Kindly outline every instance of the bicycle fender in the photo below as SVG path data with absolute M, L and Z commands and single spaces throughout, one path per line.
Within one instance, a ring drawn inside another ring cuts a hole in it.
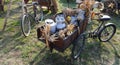
M 108 23 L 104 25 L 107 26 L 111 25 L 115 26 L 115 24 L 113 23 Z
M 102 26 L 98 32 L 98 35 L 102 30 L 102 29 L 106 27 L 111 25 L 115 27 L 117 26 L 113 23 L 108 23 L 106 24 L 104 25 L 106 26 Z

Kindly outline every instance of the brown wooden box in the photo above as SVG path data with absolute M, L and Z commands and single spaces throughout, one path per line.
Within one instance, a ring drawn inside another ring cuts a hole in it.
M 55 49 L 61 52 L 62 52 L 71 45 L 71 44 L 79 35 L 85 31 L 88 21 L 86 18 L 81 24 L 79 30 L 80 28 L 80 33 L 78 33 L 78 28 L 75 28 L 74 32 L 70 35 L 64 38 L 65 39 L 58 38 L 57 41 L 53 42 L 49 41 L 50 43 L 50 47 Z M 37 30 L 37 35 L 38 39 L 44 42 L 45 42 L 45 39 L 39 39 L 41 36 L 40 28 L 41 30 L 40 26 Z

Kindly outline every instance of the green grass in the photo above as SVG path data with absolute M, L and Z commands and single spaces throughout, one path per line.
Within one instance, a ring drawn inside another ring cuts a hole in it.
M 2 29 L 4 22 L 3 23 L 4 19 L 2 18 L 0 18 L 0 31 Z
M 12 12 L 10 16 L 12 18 L 8 19 L 8 23 L 5 31 L 4 32 L 0 32 L 0 65 L 35 65 L 120 65 L 120 42 L 119 44 L 120 36 L 120 25 L 119 23 L 120 21 L 117 15 L 112 16 L 112 18 L 111 22 L 115 23 L 117 27 L 117 32 L 113 38 L 108 42 L 99 42 L 99 40 L 97 39 L 87 39 L 86 41 L 86 45 L 84 50 L 81 54 L 80 58 L 77 60 L 73 62 L 73 60 L 71 60 L 71 55 L 70 57 L 71 51 L 72 44 L 69 48 L 68 48 L 62 53 L 55 50 L 51 53 L 48 48 L 44 48 L 45 46 L 45 44 L 40 41 L 37 40 L 36 29 L 41 25 L 39 24 L 34 26 L 31 31 L 30 36 L 26 37 L 23 36 L 20 27 L 20 18 L 21 17 L 17 16 L 21 14 L 17 14 L 16 16 L 16 13 Z M 60 13 L 63 8 L 67 7 L 67 3 L 66 0 L 59 0 L 59 11 Z M 4 17 L 1 17 L 0 20 L 0 30 L 1 30 L 3 25 Z M 75 5 L 76 4 L 72 4 L 73 2 L 72 0 L 71 2 L 70 7 L 74 7 Z M 52 14 L 48 13 L 48 17 Z

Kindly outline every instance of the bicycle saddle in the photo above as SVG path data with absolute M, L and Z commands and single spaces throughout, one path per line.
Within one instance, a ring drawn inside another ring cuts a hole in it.
M 99 20 L 102 21 L 107 21 L 111 19 L 111 17 L 107 15 L 100 15 L 100 16 Z

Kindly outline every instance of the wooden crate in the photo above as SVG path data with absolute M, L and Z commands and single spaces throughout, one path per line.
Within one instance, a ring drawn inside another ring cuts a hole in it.
M 59 38 L 55 41 L 53 42 L 49 41 L 50 45 L 49 44 L 50 48 L 53 48 L 61 52 L 62 52 L 71 45 L 72 42 L 76 39 L 77 39 L 78 36 L 85 31 L 88 21 L 88 19 L 85 19 L 81 24 L 79 29 L 80 31 L 80 33 L 78 33 L 78 28 L 75 28 L 74 32 L 70 35 L 66 37 L 63 39 Z M 37 30 L 37 35 L 38 39 L 45 43 L 45 39 L 40 39 L 40 38 L 42 34 L 41 35 L 42 31 L 39 30 L 43 28 L 41 27 L 40 26 Z

